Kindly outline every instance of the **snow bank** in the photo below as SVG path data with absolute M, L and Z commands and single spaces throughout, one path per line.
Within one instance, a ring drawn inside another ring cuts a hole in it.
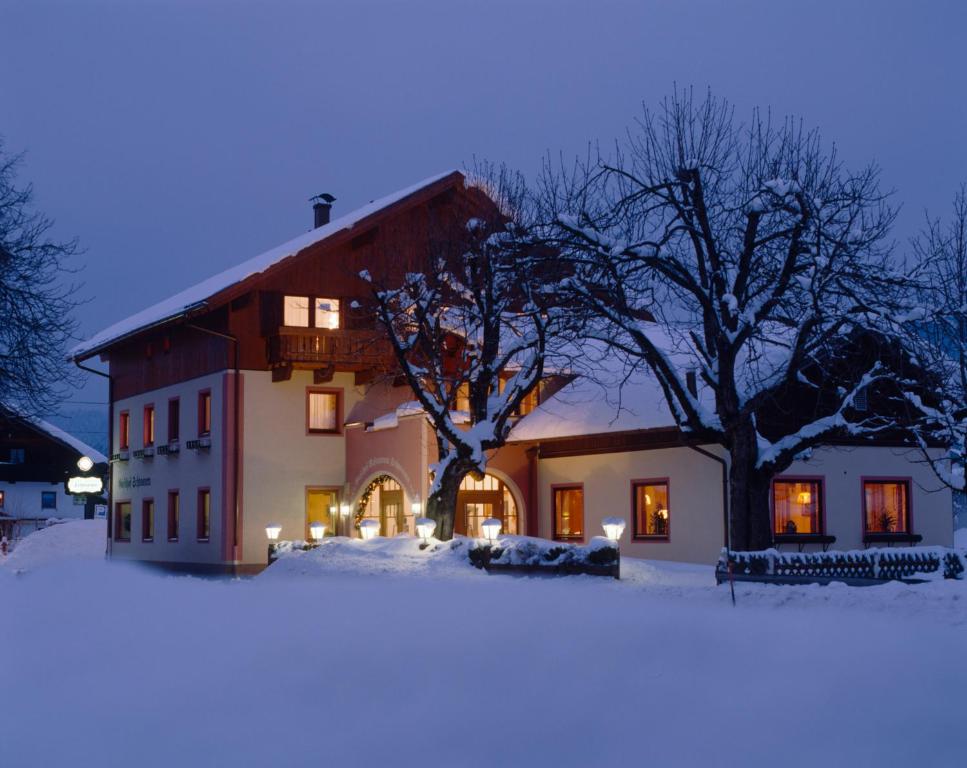
M 6 558 L 0 557 L 0 566 L 17 571 L 26 571 L 45 566 L 53 562 L 78 559 L 94 560 L 103 560 L 105 555 L 106 529 L 104 520 L 73 520 L 38 530 L 25 537 Z

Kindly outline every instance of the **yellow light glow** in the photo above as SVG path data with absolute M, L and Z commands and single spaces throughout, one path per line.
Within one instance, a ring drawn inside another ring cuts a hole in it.
M 811 492 L 807 491 L 803 491 L 798 494 L 797 499 L 798 504 L 803 505 L 807 505 L 811 504 L 812 499 Z

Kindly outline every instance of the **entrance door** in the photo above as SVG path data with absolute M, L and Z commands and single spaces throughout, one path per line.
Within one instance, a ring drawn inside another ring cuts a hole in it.
M 338 505 L 337 492 L 332 489 L 315 489 L 309 488 L 306 493 L 306 508 L 305 539 L 309 540 L 310 526 L 313 522 L 322 522 L 326 527 L 326 533 L 336 533 L 329 507 Z
M 405 531 L 406 525 L 403 507 L 403 489 L 386 490 L 381 488 L 379 497 L 380 509 L 380 531 L 382 536 L 391 537 Z

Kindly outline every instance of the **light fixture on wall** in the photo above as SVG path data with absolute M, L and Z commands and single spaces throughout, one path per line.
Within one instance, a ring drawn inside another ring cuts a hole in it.
M 422 504 L 418 495 L 414 497 L 411 503 L 411 514 L 415 517 L 419 517 L 422 512 Z
M 626 523 L 624 519 L 619 517 L 607 517 L 603 519 L 602 524 L 606 537 L 613 542 L 617 544 L 625 529 Z
M 363 540 L 370 540 L 378 535 L 380 524 L 378 520 L 372 519 L 364 519 L 359 524 L 360 535 Z
M 480 526 L 483 536 L 490 545 L 493 545 L 496 541 L 502 527 L 502 523 L 499 519 L 493 518 L 488 518 L 482 522 Z

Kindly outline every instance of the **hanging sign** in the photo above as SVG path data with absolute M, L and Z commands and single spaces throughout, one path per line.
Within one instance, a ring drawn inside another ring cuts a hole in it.
M 68 493 L 75 494 L 99 494 L 103 492 L 104 483 L 100 477 L 92 476 L 76 476 L 68 478 L 67 485 Z

